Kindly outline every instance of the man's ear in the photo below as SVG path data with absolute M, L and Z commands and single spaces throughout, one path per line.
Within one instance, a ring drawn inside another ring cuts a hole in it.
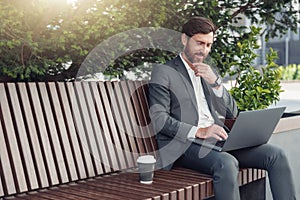
M 186 45 L 188 41 L 188 36 L 187 35 L 183 33 L 181 36 L 181 41 L 184 46 L 186 46 Z

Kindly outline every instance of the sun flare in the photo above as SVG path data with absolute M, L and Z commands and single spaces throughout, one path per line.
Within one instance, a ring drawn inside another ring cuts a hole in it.
M 67 3 L 72 4 L 76 3 L 78 1 L 76 0 L 67 0 Z

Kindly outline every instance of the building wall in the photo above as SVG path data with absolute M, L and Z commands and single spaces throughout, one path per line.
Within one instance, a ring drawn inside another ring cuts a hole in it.
M 268 49 L 271 47 L 278 52 L 279 59 L 275 62 L 280 65 L 285 65 L 286 63 L 286 45 L 289 46 L 288 47 L 288 63 L 291 64 L 300 64 L 300 40 L 291 40 L 287 43 L 283 40 L 284 41 L 274 42 L 268 42 L 266 45 L 266 49 Z
M 296 189 L 297 197 L 297 199 L 300 199 L 300 175 L 299 171 L 300 167 L 299 150 L 300 133 L 300 129 L 295 129 L 297 130 L 293 130 L 285 132 L 273 134 L 269 142 L 270 143 L 278 146 L 284 149 L 288 157 L 292 172 Z M 267 180 L 267 185 L 266 200 L 272 200 L 271 192 L 270 189 L 268 181 Z

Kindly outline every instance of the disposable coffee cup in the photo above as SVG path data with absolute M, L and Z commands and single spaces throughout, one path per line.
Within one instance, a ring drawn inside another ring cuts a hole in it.
M 155 167 L 156 159 L 151 155 L 143 155 L 145 156 L 140 156 L 137 160 L 138 167 L 139 173 L 139 179 L 140 183 L 147 184 L 151 184 L 153 181 Z

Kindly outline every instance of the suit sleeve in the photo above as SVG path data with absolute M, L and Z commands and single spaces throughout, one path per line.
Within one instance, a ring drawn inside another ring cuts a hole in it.
M 149 102 L 150 118 L 156 133 L 160 133 L 166 136 L 177 139 L 183 142 L 186 142 L 189 132 L 193 126 L 193 125 L 185 123 L 173 117 L 171 111 L 171 104 L 175 102 L 174 96 L 170 88 L 170 78 L 174 78 L 174 76 L 172 77 L 173 70 L 168 66 L 162 65 L 158 65 L 153 68 L 151 76 L 151 80 L 149 84 L 148 98 Z
M 223 89 L 223 93 L 222 97 L 219 97 L 215 96 L 215 100 L 214 105 L 219 114 L 220 114 L 223 116 L 227 119 L 231 119 L 236 117 L 238 113 L 238 109 L 236 103 L 234 99 L 230 94 L 224 86 Z

